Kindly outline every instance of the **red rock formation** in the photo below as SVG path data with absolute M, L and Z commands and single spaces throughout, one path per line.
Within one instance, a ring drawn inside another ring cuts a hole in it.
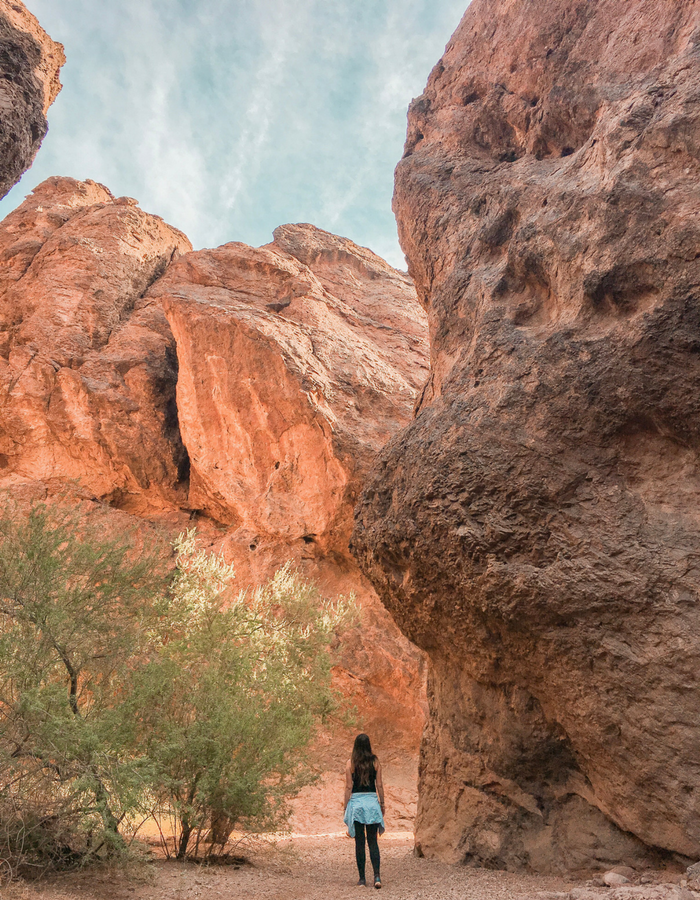
M 401 635 L 347 550 L 352 508 L 372 461 L 386 440 L 410 421 L 415 398 L 427 374 L 427 325 L 410 280 L 365 249 L 310 226 L 284 226 L 276 232 L 274 243 L 256 250 L 239 243 L 191 254 L 185 237 L 126 198 L 117 200 L 100 184 L 55 178 L 43 183 L 0 227 L 0 486 L 20 497 L 52 496 L 69 484 L 83 500 L 112 505 L 117 526 L 128 512 L 178 532 L 195 521 L 203 540 L 235 563 L 240 589 L 263 581 L 289 560 L 330 594 L 355 594 L 362 609 L 361 625 L 348 630 L 339 641 L 335 685 L 358 706 L 358 727 L 370 730 L 389 770 L 391 823 L 405 826 L 415 800 L 414 771 L 423 723 L 424 664 L 422 655 Z M 335 778 L 339 801 L 332 808 L 314 792 L 297 806 L 297 827 L 339 830 L 342 775 L 352 733 L 337 724 L 322 733 L 317 747 L 320 765 L 330 770 L 325 790 L 331 795 Z
M 474 0 L 420 97 L 411 105 L 405 154 L 397 169 L 395 203 L 402 245 L 431 324 L 432 380 L 416 421 L 383 451 L 358 509 L 354 543 L 358 557 L 401 629 L 431 655 L 430 721 L 423 747 L 417 843 L 425 854 L 489 865 L 549 870 L 638 858 L 652 847 L 700 857 L 698 720 L 700 497 L 699 247 L 700 3 L 668 0 Z
M 224 524 L 229 532 L 221 544 L 244 585 L 262 581 L 289 558 L 330 593 L 355 594 L 363 609 L 362 626 L 343 636 L 335 683 L 357 703 L 361 726 L 373 732 L 387 759 L 400 763 L 394 782 L 404 778 L 407 760 L 410 768 L 424 720 L 421 706 L 423 665 L 420 655 L 403 638 L 347 552 L 353 506 L 372 461 L 387 439 L 410 421 L 414 402 L 427 374 L 427 327 L 410 280 L 364 248 L 306 224 L 277 228 L 274 242 L 257 250 L 238 243 L 188 254 L 172 265 L 146 296 L 162 304 L 176 340 L 179 366 L 177 397 L 180 430 L 190 458 L 190 506 Z M 345 765 L 335 738 L 326 765 Z
M 190 254 L 171 267 L 148 294 L 162 303 L 176 339 L 180 369 L 178 403 L 180 426 L 191 464 L 190 504 L 229 525 L 247 529 L 254 537 L 263 536 L 347 547 L 353 503 L 363 476 L 377 452 L 392 434 L 409 421 L 417 393 L 427 376 L 426 326 L 410 280 L 374 255 L 346 240 L 307 226 L 285 226 L 277 230 L 274 243 L 256 250 L 239 243 Z
M 80 183 L 66 177 L 46 181 L 0 226 L 0 382 L 3 398 L 0 426 L 0 463 L 6 479 L 79 479 L 98 496 L 132 511 L 174 502 L 185 457 L 179 437 L 175 404 L 176 357 L 173 338 L 159 305 L 142 298 L 149 285 L 162 274 L 174 256 L 191 248 L 185 236 L 155 217 L 142 212 L 130 198 L 114 199 L 107 189 L 93 182 Z
M 53 41 L 43 30 L 36 19 L 19 0 L 0 0 L 0 197 L 5 195 L 32 163 L 47 131 L 46 113 L 60 90 L 59 70 L 66 61 L 62 45 Z

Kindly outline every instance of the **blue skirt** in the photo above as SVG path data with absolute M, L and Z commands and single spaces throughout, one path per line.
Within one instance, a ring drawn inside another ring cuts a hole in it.
M 373 792 L 353 793 L 345 809 L 344 822 L 348 828 L 349 837 L 355 837 L 355 822 L 366 824 L 378 824 L 380 836 L 385 830 L 385 825 L 377 794 Z

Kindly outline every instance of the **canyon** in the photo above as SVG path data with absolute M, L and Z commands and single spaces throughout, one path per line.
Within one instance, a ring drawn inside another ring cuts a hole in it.
M 410 421 L 413 405 L 428 373 L 427 321 L 410 279 L 364 248 L 309 225 L 283 225 L 266 248 L 234 244 L 194 253 L 186 235 L 98 183 L 54 176 L 38 186 L 0 225 L 0 491 L 15 504 L 37 501 L 78 503 L 86 517 L 97 517 L 106 531 L 130 528 L 171 538 L 195 526 L 201 543 L 234 564 L 238 590 L 253 588 L 289 562 L 327 595 L 354 596 L 360 619 L 338 636 L 333 683 L 355 711 L 354 728 L 342 719 L 328 721 L 317 737 L 313 758 L 322 782 L 296 800 L 292 827 L 302 831 L 336 831 L 342 819 L 342 773 L 355 728 L 371 731 L 388 770 L 389 827 L 410 829 L 415 812 L 418 746 L 425 719 L 425 660 L 393 623 L 348 551 L 353 506 L 374 457 L 389 437 Z M 5 195 L 31 164 L 47 131 L 46 112 L 61 88 L 58 74 L 66 56 L 20 1 L 0 0 L 0 196 Z
M 429 657 L 429 720 L 421 749 L 417 851 L 448 861 L 543 872 L 700 855 L 698 712 L 700 707 L 699 530 L 700 277 L 698 106 L 700 2 L 473 0 L 421 96 L 411 103 L 404 156 L 397 166 L 394 202 L 402 246 L 430 324 L 431 374 L 415 419 L 379 456 L 357 509 L 352 548 L 398 625 Z
M 368 730 L 386 767 L 389 829 L 412 827 L 417 757 L 420 744 L 416 855 L 482 867 L 547 873 L 684 862 L 700 857 L 698 719 L 700 500 L 700 313 L 699 150 L 700 0 L 473 0 L 421 95 L 410 104 L 405 152 L 396 169 L 394 207 L 409 275 L 349 240 L 306 224 L 282 225 L 262 248 L 234 242 L 195 252 L 186 235 L 95 181 L 56 177 L 44 181 L 0 225 L 0 490 L 15 501 L 70 499 L 110 529 L 131 526 L 172 536 L 194 525 L 203 544 L 234 562 L 241 590 L 265 580 L 288 560 L 329 594 L 355 595 L 361 616 L 336 642 L 335 685 L 357 708 L 356 726 L 330 721 L 319 734 L 314 752 L 322 783 L 297 800 L 292 827 L 305 832 L 337 831 L 341 817 L 340 775 L 354 730 Z M 63 53 L 19 2 L 1 0 L 0 193 L 5 194 L 31 163 L 46 132 L 46 112 L 58 92 Z

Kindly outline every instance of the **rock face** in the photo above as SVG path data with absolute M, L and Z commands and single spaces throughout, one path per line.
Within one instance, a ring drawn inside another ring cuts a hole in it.
M 404 633 L 429 653 L 430 720 L 422 750 L 417 843 L 424 854 L 499 867 L 550 870 L 634 860 L 657 848 L 696 858 L 700 855 L 698 712 L 700 708 L 700 565 L 700 362 L 700 144 L 700 3 L 665 0 L 473 0 L 422 95 L 411 105 L 405 154 L 396 171 L 395 207 L 402 245 L 430 320 L 432 378 L 416 420 L 382 452 L 358 507 L 353 549 Z
M 99 497 L 131 512 L 175 501 L 180 484 L 186 481 L 186 456 L 179 437 L 175 399 L 177 363 L 173 337 L 160 307 L 142 296 L 178 254 L 192 249 L 186 237 L 156 217 L 142 212 L 131 198 L 115 199 L 107 189 L 95 183 L 55 177 L 43 183 L 0 225 L 0 383 L 4 402 L 0 419 L 0 474 L 18 479 L 79 479 Z
M 354 594 L 363 610 L 361 627 L 343 636 L 335 684 L 357 704 L 361 726 L 374 735 L 387 763 L 396 762 L 399 770 L 388 781 L 405 781 L 406 756 L 413 759 L 425 720 L 421 704 L 424 665 L 420 654 L 400 634 L 348 552 L 353 507 L 372 461 L 389 438 L 410 421 L 415 400 L 428 375 L 427 323 L 410 279 L 364 248 L 308 225 L 285 225 L 275 231 L 274 242 L 257 250 L 239 242 L 187 254 L 174 263 L 146 296 L 163 307 L 176 341 L 179 368 L 177 399 L 179 425 L 190 463 L 189 506 L 227 529 L 220 545 L 235 563 L 241 585 L 263 581 L 288 559 L 330 593 Z M 326 811 L 337 824 L 316 824 L 321 831 L 338 830 L 336 805 Z M 343 770 L 344 760 L 330 752 L 328 765 Z M 349 751 L 351 734 L 344 733 L 343 755 Z
M 344 239 L 307 226 L 285 226 L 276 230 L 274 243 L 256 250 L 239 243 L 190 254 L 172 266 L 148 293 L 162 304 L 176 339 L 180 373 L 177 397 L 181 432 L 191 460 L 190 505 L 230 526 L 247 529 L 256 544 L 262 536 L 346 548 L 353 507 L 361 481 L 378 451 L 397 430 L 408 423 L 418 391 L 427 378 L 426 324 L 409 279 L 374 255 Z
M 49 498 L 67 487 L 85 504 L 96 503 L 116 527 L 134 515 L 177 533 L 196 524 L 202 540 L 234 562 L 240 589 L 264 581 L 289 560 L 330 594 L 355 594 L 362 609 L 360 625 L 342 635 L 337 648 L 336 686 L 357 705 L 357 727 L 369 730 L 386 766 L 391 827 L 411 826 L 418 744 L 424 723 L 425 659 L 398 630 L 348 551 L 353 507 L 369 467 L 386 440 L 408 423 L 419 391 L 427 376 L 427 321 L 409 278 L 354 243 L 306 225 L 282 226 L 271 245 L 256 250 L 240 243 L 194 253 L 183 234 L 96 183 L 55 177 L 44 183 L 0 225 L 0 485 L 18 499 Z M 297 827 L 335 832 L 340 827 L 344 764 L 354 733 L 336 724 L 319 736 L 318 765 L 329 773 L 322 793 L 307 793 L 298 806 Z
M 32 163 L 47 131 L 46 113 L 60 91 L 59 70 L 66 61 L 62 45 L 53 41 L 43 30 L 36 19 L 19 0 L 0 0 L 0 197 L 5 195 Z

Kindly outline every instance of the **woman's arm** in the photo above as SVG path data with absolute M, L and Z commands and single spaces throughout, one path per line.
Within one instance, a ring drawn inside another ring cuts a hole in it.
M 381 809 L 383 814 L 385 809 L 384 790 L 381 765 L 377 759 L 376 766 L 376 789 Z
M 352 775 L 351 762 L 349 759 L 346 765 L 345 780 L 345 787 L 344 808 L 346 807 L 352 795 Z

